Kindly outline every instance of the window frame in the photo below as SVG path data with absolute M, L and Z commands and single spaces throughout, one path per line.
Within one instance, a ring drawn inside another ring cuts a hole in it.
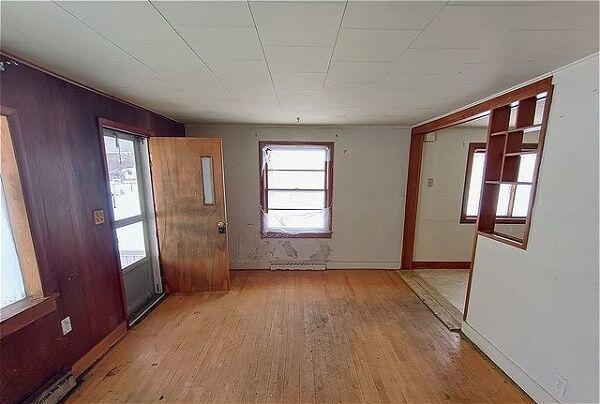
M 466 170 L 464 181 L 462 203 L 461 207 L 460 222 L 462 224 L 475 224 L 478 216 L 469 216 L 465 213 L 467 212 L 469 186 L 472 173 L 473 162 L 474 154 L 479 151 L 486 150 L 486 142 L 473 142 L 469 143 Z M 526 224 L 526 217 L 502 216 L 496 216 L 495 223 L 504 224 Z M 510 193 L 509 212 L 512 212 L 515 193 L 516 193 L 516 186 L 512 185 Z M 521 146 L 523 151 L 537 149 L 537 144 L 533 143 L 525 143 Z M 529 184 L 533 186 L 533 182 Z
M 59 294 L 46 294 L 44 290 L 35 244 L 32 235 L 30 215 L 30 209 L 27 202 L 26 188 L 23 183 L 23 177 L 28 177 L 28 170 L 23 155 L 23 146 L 17 110 L 0 105 L 2 148 L 3 152 L 2 164 L 3 178 L 8 212 L 20 266 L 26 297 L 4 307 L 0 308 L 0 339 L 4 338 L 52 312 L 57 309 L 56 300 Z
M 290 141 L 259 141 L 259 174 L 260 208 L 261 238 L 332 238 L 333 208 L 333 177 L 334 155 L 334 142 Z M 263 149 L 269 146 L 323 146 L 327 148 L 329 155 L 329 159 L 326 163 L 325 172 L 325 205 L 330 207 L 329 212 L 328 228 L 322 232 L 307 231 L 293 234 L 265 229 L 265 214 L 268 213 L 268 198 L 267 163 L 263 161 Z M 266 168 L 263 170 L 263 162 Z

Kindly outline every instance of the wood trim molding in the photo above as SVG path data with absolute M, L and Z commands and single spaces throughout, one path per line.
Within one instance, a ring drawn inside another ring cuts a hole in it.
M 411 269 L 469 269 L 472 261 L 413 261 Z
M 103 128 L 110 129 L 127 133 L 138 136 L 149 137 L 156 136 L 155 133 L 150 130 L 138 127 L 115 121 L 102 117 L 98 117 L 98 123 L 101 135 Z
M 405 202 L 405 208 L 401 264 L 401 269 L 412 269 L 415 235 L 417 215 L 420 175 L 422 160 L 422 153 L 425 134 L 413 134 L 411 138 L 409 156 L 409 160 L 406 197 Z
M 56 296 L 31 299 L 27 298 L 0 309 L 0 339 L 15 332 L 39 319 L 56 310 Z
M 9 215 L 15 245 L 18 255 L 24 285 L 28 298 L 40 298 L 44 296 L 41 279 L 26 206 L 19 167 L 12 138 L 15 133 L 19 130 L 18 119 L 15 111 L 10 117 L 12 126 L 9 122 L 9 115 L 0 115 L 1 160 L 0 169 Z
M 500 95 L 494 98 L 466 108 L 426 123 L 417 126 L 412 129 L 412 134 L 424 134 L 464 123 L 470 121 L 475 116 L 486 112 L 503 105 L 508 104 L 515 100 L 522 99 L 533 96 L 546 91 L 550 88 L 552 81 L 552 77 L 548 77 L 525 86 Z
M 122 322 L 112 331 L 89 351 L 73 364 L 71 372 L 77 377 L 80 376 L 92 366 L 112 348 L 120 339 L 126 335 L 127 331 L 127 322 Z

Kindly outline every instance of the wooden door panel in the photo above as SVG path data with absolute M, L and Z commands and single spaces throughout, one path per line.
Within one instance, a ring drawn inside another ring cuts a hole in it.
M 229 262 L 227 244 L 227 234 L 218 234 L 217 222 L 227 222 L 226 217 L 221 139 L 177 138 L 155 137 L 150 139 L 149 143 L 161 266 L 167 292 L 185 292 L 219 290 L 229 289 Z M 213 165 L 214 204 L 205 206 L 204 201 L 201 162 L 202 157 L 212 157 Z

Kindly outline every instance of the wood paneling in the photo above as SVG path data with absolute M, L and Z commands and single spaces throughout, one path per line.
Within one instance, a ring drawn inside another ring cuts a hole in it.
M 0 102 L 3 114 L 9 114 L 9 127 L 20 129 L 13 139 L 42 284 L 46 294 L 59 294 L 55 311 L 2 339 L 0 346 L 2 357 L 0 363 L 0 402 L 14 402 L 22 400 L 55 375 L 67 369 L 125 320 L 119 283 L 120 271 L 115 264 L 112 233 L 108 225 L 93 225 L 92 211 L 98 209 L 108 210 L 102 166 L 102 152 L 98 136 L 97 117 L 103 117 L 167 135 L 184 135 L 183 125 L 137 107 L 132 106 L 64 81 L 21 63 L 5 65 L 5 70 L 0 73 Z M 61 333 L 60 320 L 70 315 L 73 331 L 65 336 Z M 2 54 L 1 61 L 11 60 Z
M 227 234 L 218 234 L 217 222 L 227 222 L 225 205 L 222 148 L 222 139 L 178 138 L 155 137 L 150 139 L 149 144 L 161 267 L 167 292 L 183 292 L 225 290 L 229 288 L 229 262 L 227 240 Z M 204 204 L 201 157 L 212 157 L 213 166 L 214 204 Z
M 487 402 L 510 403 L 532 401 L 473 345 L 458 333 L 449 331 L 393 271 L 365 270 L 338 270 L 334 271 L 233 271 L 231 290 L 227 293 L 202 293 L 170 296 L 138 326 L 109 351 L 91 370 L 80 388 L 73 393 L 68 402 L 131 402 L 310 403 L 361 403 L 414 403 Z

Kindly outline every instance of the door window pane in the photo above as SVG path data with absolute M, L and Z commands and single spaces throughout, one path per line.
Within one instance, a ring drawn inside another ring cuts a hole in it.
M 0 290 L 1 294 L 0 303 L 1 308 L 25 298 L 26 296 L 21 270 L 10 221 L 4 189 L 0 177 L 1 198 L 0 202 L 1 216 L 1 226 L 0 230 L 1 240 L 1 247 Z
M 146 252 L 143 222 L 139 222 L 124 226 L 116 229 L 121 267 L 122 269 L 146 257 Z
M 141 211 L 134 147 L 134 142 L 131 140 L 116 138 L 112 136 L 104 136 L 105 150 L 110 184 L 111 196 L 115 220 L 119 220 L 125 218 L 140 215 Z
M 214 205 L 215 202 L 214 197 L 214 191 L 213 168 L 213 161 L 212 157 L 202 157 L 201 160 L 202 169 L 203 201 L 204 205 Z

